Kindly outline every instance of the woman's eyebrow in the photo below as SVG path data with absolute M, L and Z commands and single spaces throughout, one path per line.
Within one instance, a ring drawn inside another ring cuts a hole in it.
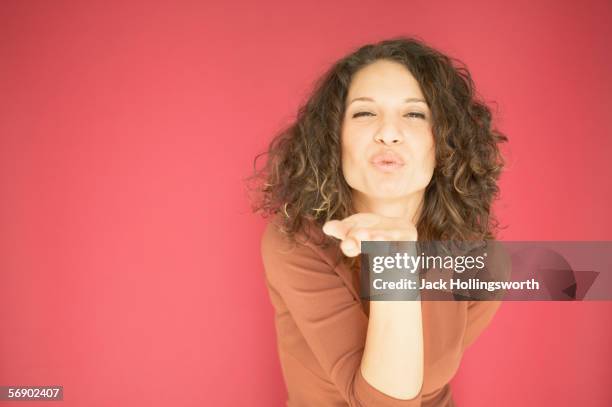
M 375 102 L 375 100 L 369 97 L 358 97 L 353 99 L 349 102 L 347 106 L 351 104 L 356 101 L 368 101 Z M 403 102 L 419 102 L 427 104 L 425 100 L 418 98 L 407 98 L 403 100 L 405 101 Z

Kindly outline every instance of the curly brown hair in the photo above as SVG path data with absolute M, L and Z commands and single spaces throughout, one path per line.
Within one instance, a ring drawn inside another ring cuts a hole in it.
M 344 178 L 341 166 L 341 128 L 345 111 L 345 100 L 353 75 L 362 68 L 380 59 L 398 62 L 405 66 L 418 82 L 432 113 L 436 160 L 436 166 L 431 180 L 425 191 L 423 206 L 416 226 L 419 240 L 493 240 L 500 225 L 490 209 L 499 192 L 497 181 L 505 163 L 497 145 L 507 141 L 507 137 L 493 128 L 491 110 L 477 95 L 470 73 L 461 61 L 447 56 L 425 44 L 421 39 L 400 36 L 363 46 L 336 62 L 315 84 L 315 89 L 305 104 L 300 107 L 295 121 L 277 134 L 270 143 L 267 151 L 256 155 L 254 162 L 254 173 L 248 180 L 257 182 L 253 189 L 257 194 L 252 210 L 267 215 L 282 214 L 282 230 L 294 243 L 296 234 L 305 230 L 310 220 L 322 227 L 328 220 L 341 219 L 354 214 L 351 189 Z M 257 170 L 257 160 L 266 153 L 269 157 L 264 168 Z

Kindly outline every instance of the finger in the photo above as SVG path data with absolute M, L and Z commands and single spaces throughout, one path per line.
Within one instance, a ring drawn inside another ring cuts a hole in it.
M 380 234 L 376 234 L 375 236 L 374 234 L 371 240 L 374 241 L 388 241 L 388 240 L 384 235 Z
M 361 251 L 360 248 L 360 244 L 353 239 L 351 238 L 347 238 L 341 242 L 340 247 L 344 254 L 349 257 L 353 257 L 359 255 Z
M 349 226 L 341 221 L 337 220 L 333 220 L 326 222 L 323 226 L 323 232 L 327 235 L 343 240 L 345 237 L 349 229 Z
M 389 241 L 389 239 L 387 235 L 384 230 L 372 230 L 371 233 L 370 240 L 373 241 Z
M 390 240 L 395 241 L 402 240 L 402 238 L 404 235 L 404 234 L 401 230 L 395 229 L 388 231 L 387 235 L 389 239 Z
M 377 225 L 381 221 L 381 217 L 373 213 L 362 212 L 360 213 L 354 214 L 343 219 L 342 222 L 350 225 L 351 228 L 356 227 L 371 227 Z
M 351 257 L 358 255 L 361 251 L 361 242 L 369 240 L 370 234 L 369 230 L 366 228 L 358 227 L 354 227 L 349 230 L 344 240 L 347 251 L 347 255 Z
M 323 228 L 324 233 L 335 237 L 343 241 L 350 234 L 352 230 L 357 228 L 362 229 L 370 227 L 380 222 L 380 216 L 370 213 L 358 213 L 347 217 L 339 221 L 337 220 L 330 221 L 325 224 Z
M 362 227 L 354 227 L 347 233 L 347 237 L 353 238 L 354 239 L 358 242 L 365 241 L 369 240 L 371 234 L 369 229 Z

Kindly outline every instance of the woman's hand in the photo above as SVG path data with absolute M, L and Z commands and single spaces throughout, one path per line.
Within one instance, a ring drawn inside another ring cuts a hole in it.
M 409 219 L 387 217 L 372 213 L 358 213 L 341 220 L 334 220 L 326 222 L 323 226 L 323 232 L 328 235 L 337 238 L 341 240 L 340 248 L 346 256 L 353 257 L 360 254 L 361 241 L 417 241 L 418 236 L 416 227 Z

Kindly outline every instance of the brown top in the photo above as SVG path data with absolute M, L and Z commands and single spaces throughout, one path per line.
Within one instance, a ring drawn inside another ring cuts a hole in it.
M 313 406 L 317 407 L 338 406 L 416 407 L 416 406 L 454 407 L 449 382 L 458 369 L 463 352 L 473 342 L 489 323 L 500 305 L 500 301 L 422 301 L 424 352 L 424 377 L 421 391 L 414 399 L 402 400 L 389 396 L 370 385 L 362 375 L 360 367 L 368 326 L 368 308 L 359 295 L 359 278 L 341 261 L 342 253 L 338 244 L 326 249 L 321 248 L 311 241 L 290 246 L 286 236 L 276 226 L 273 219 L 266 227 L 262 237 L 261 250 L 268 290 L 274 310 L 279 357 L 288 393 L 287 407 Z M 320 228 L 314 227 L 315 233 L 324 236 Z

